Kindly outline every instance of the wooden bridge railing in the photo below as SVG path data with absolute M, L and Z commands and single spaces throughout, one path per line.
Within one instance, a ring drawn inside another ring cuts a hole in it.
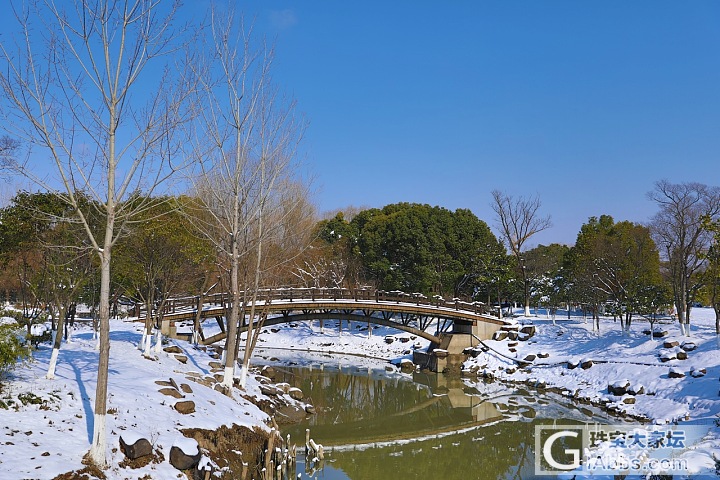
M 481 302 L 470 301 L 457 298 L 446 300 L 438 295 L 429 298 L 421 293 L 407 293 L 400 291 L 387 291 L 368 289 L 329 288 L 278 288 L 270 289 L 266 288 L 258 291 L 257 301 L 263 303 L 305 301 L 319 302 L 325 300 L 337 301 L 342 300 L 351 300 L 355 302 L 367 301 L 378 304 L 387 303 L 405 303 L 469 312 L 477 314 L 488 313 L 487 305 Z M 166 301 L 162 313 L 175 313 L 179 311 L 196 310 L 205 305 L 225 306 L 230 309 L 232 296 L 226 293 L 217 293 L 202 297 L 198 296 L 174 298 Z M 145 315 L 146 309 L 144 304 L 136 303 L 134 311 L 134 317 L 140 317 Z M 153 309 L 152 315 L 157 315 L 162 312 Z M 244 292 L 240 292 L 240 298 L 244 297 Z

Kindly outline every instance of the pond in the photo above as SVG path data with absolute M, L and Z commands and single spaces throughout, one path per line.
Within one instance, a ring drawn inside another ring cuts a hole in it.
M 579 407 L 565 397 L 496 383 L 485 383 L 471 388 L 461 379 L 451 379 L 441 374 L 424 373 L 402 374 L 393 366 L 356 366 L 333 357 L 280 359 L 275 351 L 272 356 L 278 382 L 286 382 L 301 389 L 318 411 L 301 423 L 283 427 L 283 436 L 290 433 L 291 441 L 299 446 L 296 478 L 320 478 L 330 480 L 374 480 L 386 478 L 441 478 L 449 480 L 516 478 L 534 478 L 534 425 L 618 422 L 599 410 Z M 310 429 L 310 437 L 325 448 L 324 461 L 306 461 L 304 454 L 306 429 Z

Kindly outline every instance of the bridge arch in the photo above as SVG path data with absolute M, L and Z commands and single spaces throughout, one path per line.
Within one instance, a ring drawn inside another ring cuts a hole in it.
M 440 337 L 408 325 L 404 325 L 389 319 L 352 313 L 332 312 L 334 313 L 306 313 L 292 314 L 285 316 L 271 317 L 264 321 L 262 326 L 265 327 L 288 323 L 304 321 L 324 321 L 343 320 L 381 325 L 407 332 L 435 343 L 440 343 Z M 247 331 L 247 325 L 240 328 L 241 332 Z

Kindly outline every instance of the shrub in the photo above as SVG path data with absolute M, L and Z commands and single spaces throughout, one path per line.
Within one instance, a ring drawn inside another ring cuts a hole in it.
M 0 381 L 17 365 L 18 361 L 24 358 L 28 355 L 28 351 L 24 344 L 25 332 L 16 324 L 0 325 Z

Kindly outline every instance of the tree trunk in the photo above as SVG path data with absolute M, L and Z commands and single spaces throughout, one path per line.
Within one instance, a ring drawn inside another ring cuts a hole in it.
M 109 337 L 109 310 L 110 288 L 110 255 L 112 227 L 109 227 L 109 231 L 106 235 L 105 249 L 100 252 L 101 270 L 101 281 L 99 315 L 99 352 L 97 381 L 94 411 L 93 438 L 90 454 L 91 459 L 96 466 L 103 468 L 107 466 L 106 457 L 106 421 L 109 359 L 110 344 Z
M 240 304 L 240 296 L 238 279 L 239 269 L 239 261 L 238 242 L 236 236 L 233 235 L 231 249 L 231 265 L 230 280 L 232 299 L 230 314 L 227 324 L 227 333 L 225 350 L 224 369 L 224 375 L 222 385 L 228 389 L 228 394 L 231 394 L 235 369 L 236 356 L 235 355 L 237 338 Z M 238 217 L 236 212 L 236 223 Z M 236 203 L 236 209 L 238 208 Z
M 58 355 L 60 350 L 63 336 L 62 333 L 65 323 L 65 308 L 61 305 L 58 309 L 58 319 L 56 323 L 56 328 L 53 332 L 53 349 L 46 377 L 48 379 L 54 379 Z

